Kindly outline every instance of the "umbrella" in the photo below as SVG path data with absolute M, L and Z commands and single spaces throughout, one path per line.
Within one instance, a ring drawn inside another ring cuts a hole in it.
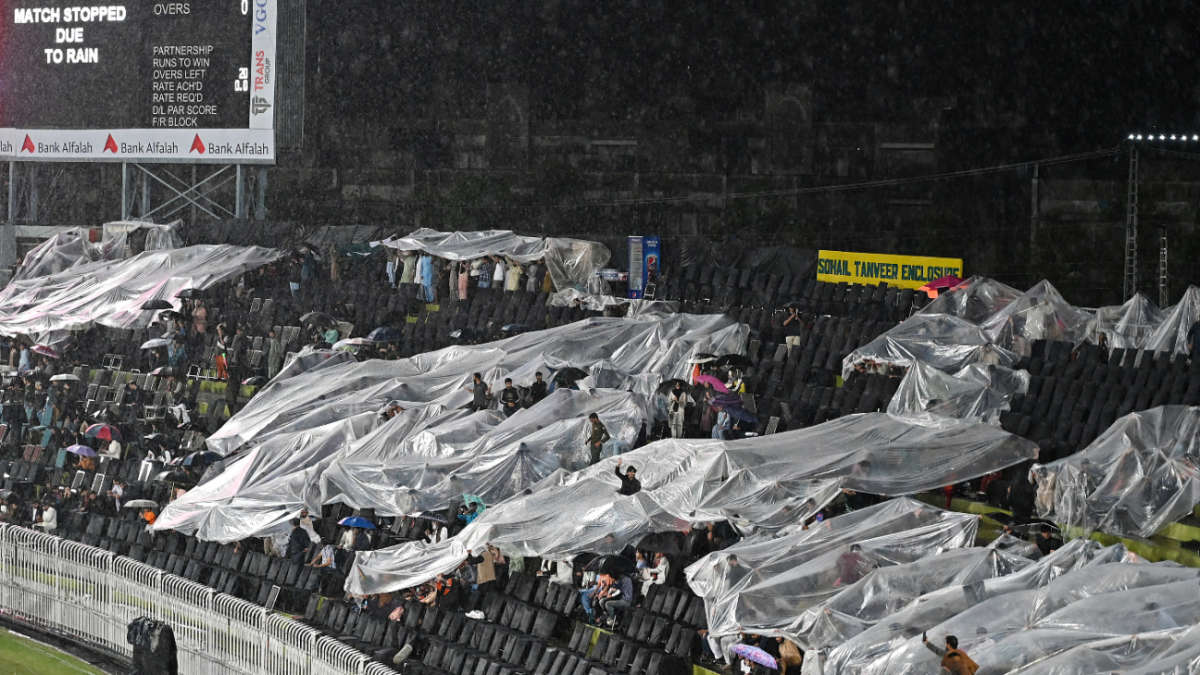
M 738 643 L 733 646 L 731 651 L 736 655 L 744 658 L 750 661 L 768 668 L 778 670 L 778 665 L 775 658 L 759 647 L 749 645 L 742 643 Z
M 358 516 L 352 516 L 344 518 L 338 522 L 338 525 L 345 527 L 368 529 L 376 529 L 374 524 L 365 518 Z
M 677 378 L 664 381 L 658 388 L 658 393 L 663 394 L 669 394 L 671 390 L 673 390 L 676 384 L 680 384 L 685 392 L 690 392 L 691 386 L 688 382 Z
M 596 558 L 587 564 L 584 569 L 590 571 L 617 576 L 627 574 L 631 574 L 636 568 L 634 561 L 619 555 L 604 555 Z
M 319 324 L 324 325 L 331 325 L 336 324 L 336 320 L 327 314 L 320 312 L 310 312 L 300 317 L 301 323 L 305 325 L 315 325 Z
M 243 385 L 260 386 L 266 383 L 267 380 L 265 376 L 258 375 L 247 378 L 242 382 Z
M 70 373 L 63 373 L 61 374 L 55 375 L 50 378 L 50 382 L 80 382 L 82 378 Z
M 700 364 L 709 363 L 715 361 L 717 357 L 715 355 L 708 353 L 697 353 L 693 358 L 688 361 L 689 364 Z
M 337 350 L 348 350 L 352 351 L 360 348 L 374 345 L 374 341 L 367 338 L 358 337 L 340 340 L 332 345 L 332 349 Z
M 743 423 L 750 424 L 757 424 L 758 420 L 756 416 L 739 406 L 733 406 L 732 405 L 722 407 L 722 410 L 736 420 Z
M 12 489 L 2 489 L 0 492 L 0 500 L 6 500 L 14 494 Z
M 728 389 L 724 383 L 717 377 L 710 375 L 703 374 L 695 377 L 695 381 L 697 385 L 710 384 L 716 391 L 724 393 L 728 392 Z
M 163 299 L 153 299 L 141 305 L 143 310 L 166 310 L 174 308 L 169 302 Z
M 206 293 L 202 290 L 197 288 L 187 288 L 180 291 L 176 294 L 176 298 L 189 299 L 203 297 Z
M 917 291 L 925 292 L 929 298 L 937 298 L 940 290 L 953 288 L 963 281 L 955 275 L 947 275 L 930 282 L 920 287 Z
M 160 366 L 160 367 L 153 369 L 149 374 L 157 376 L 169 376 L 176 375 L 176 369 L 166 366 Z
M 219 453 L 208 451 L 198 451 L 190 454 L 183 458 L 182 463 L 183 466 L 203 465 L 207 465 L 219 460 L 223 457 Z
M 158 508 L 158 504 L 155 501 L 147 499 L 135 499 L 123 504 L 121 508 L 139 508 L 154 509 Z
M 166 438 L 166 434 L 159 432 L 154 432 L 144 436 L 143 439 L 149 441 L 153 442 Z
M 402 332 L 398 329 L 388 326 L 382 326 L 374 329 L 367 335 L 367 339 L 374 342 L 390 342 L 402 340 Z
M 153 338 L 143 343 L 139 348 L 143 350 L 161 348 L 167 347 L 170 343 L 170 341 L 164 338 Z
M 566 386 L 569 386 L 578 380 L 587 377 L 588 373 L 580 368 L 572 367 L 566 367 L 556 372 L 554 378 L 555 383 Z
M 183 315 L 176 311 L 172 310 L 168 310 L 160 312 L 158 316 L 160 320 L 169 320 L 175 318 L 182 317 Z
M 682 556 L 684 549 L 684 535 L 679 532 L 659 532 L 649 534 L 642 538 L 635 547 L 640 550 L 652 552 L 661 552 L 668 556 Z
M 196 478 L 187 472 L 176 469 L 175 470 L 163 471 L 156 475 L 155 480 L 158 481 L 171 482 L 181 484 L 195 484 Z
M 67 453 L 75 454 L 86 457 L 96 457 L 97 455 L 96 451 L 90 447 L 83 445 L 76 444 L 70 446 L 65 449 Z
M 31 351 L 40 355 L 55 359 L 61 358 L 59 354 L 55 349 L 46 345 L 37 344 L 32 347 Z
M 753 362 L 743 355 L 735 354 L 727 354 L 721 356 L 716 359 L 715 364 L 718 367 L 749 368 L 754 366 Z
M 121 436 L 120 431 L 114 426 L 107 424 L 101 423 L 89 426 L 85 431 L 85 436 L 102 440 L 120 440 Z

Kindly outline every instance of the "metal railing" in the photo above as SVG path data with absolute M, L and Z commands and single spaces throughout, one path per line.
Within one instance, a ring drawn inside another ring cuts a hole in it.
M 21 527 L 0 524 L 0 612 L 16 620 L 82 644 L 130 658 L 133 650 L 126 640 L 126 625 L 138 616 L 150 616 L 173 626 L 180 672 L 201 675 L 245 674 L 294 675 L 372 675 L 390 670 L 368 662 L 370 657 L 297 621 L 191 581 L 110 552 Z

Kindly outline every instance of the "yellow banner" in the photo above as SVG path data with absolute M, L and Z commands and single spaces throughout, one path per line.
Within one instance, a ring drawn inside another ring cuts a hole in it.
M 817 265 L 817 280 L 827 282 L 840 282 L 876 285 L 884 282 L 893 287 L 917 289 L 930 282 L 948 275 L 964 278 L 962 259 L 820 250 Z

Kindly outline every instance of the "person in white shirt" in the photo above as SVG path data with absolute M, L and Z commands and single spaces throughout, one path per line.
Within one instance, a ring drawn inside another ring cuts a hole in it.
M 522 274 L 522 270 L 521 266 L 510 261 L 505 282 L 505 290 L 509 292 L 514 292 L 519 290 L 520 286 L 520 279 Z
M 657 552 L 654 558 L 654 566 L 644 568 L 639 572 L 642 580 L 641 589 L 644 598 L 652 585 L 660 585 L 665 584 L 670 568 L 669 560 L 663 553 Z
M 307 509 L 302 509 L 299 516 L 300 524 L 301 528 L 306 531 L 312 543 L 320 543 L 321 540 L 319 535 L 315 531 L 313 521 Z
M 492 278 L 494 287 L 503 289 L 506 278 L 506 266 L 503 258 L 497 257 Z
M 120 481 L 115 481 L 110 489 L 110 493 L 114 500 L 116 508 L 118 511 L 122 508 L 121 503 L 123 496 L 123 483 Z
M 34 524 L 34 527 L 42 527 L 47 533 L 51 533 L 55 531 L 57 526 L 57 516 L 56 511 L 52 505 L 47 503 L 42 511 L 40 521 Z
M 109 441 L 105 449 L 102 453 L 103 456 L 112 458 L 118 460 L 122 459 L 122 445 L 118 440 L 114 439 Z
M 333 545 L 325 544 L 320 550 L 314 558 L 310 561 L 309 566 L 319 568 L 328 567 L 336 570 L 335 551 Z
M 343 528 L 343 532 L 338 541 L 338 547 L 347 550 L 354 550 L 354 528 Z

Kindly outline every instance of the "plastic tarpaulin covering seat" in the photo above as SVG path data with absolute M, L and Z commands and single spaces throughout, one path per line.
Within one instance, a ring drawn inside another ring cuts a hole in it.
M 1059 461 L 1033 467 L 1033 473 L 1038 484 L 1037 507 L 1041 515 L 1088 532 L 1101 530 L 1107 533 L 1148 537 L 1167 525 L 1191 513 L 1194 505 L 1200 502 L 1200 407 L 1162 406 L 1122 416 L 1082 451 Z
M 836 496 L 842 487 L 882 495 L 908 494 L 979 476 L 1036 457 L 1036 445 L 991 426 L 946 418 L 903 418 L 876 413 L 846 416 L 811 428 L 735 441 L 666 438 L 621 456 L 626 465 L 636 466 L 643 490 L 629 497 L 617 495 L 616 459 L 608 459 L 574 474 L 560 472 L 544 480 L 529 494 L 520 494 L 492 507 L 453 539 L 432 545 L 417 541 L 359 555 L 346 588 L 357 593 L 376 593 L 411 587 L 458 566 L 470 551 L 490 542 L 513 554 L 564 559 L 583 552 L 612 553 L 652 532 L 683 531 L 692 523 L 730 519 L 746 532 L 770 532 L 807 517 Z
M 990 278 L 978 276 L 973 276 L 946 291 L 941 292 L 938 297 L 921 309 L 918 314 L 943 314 L 962 318 L 972 323 L 979 324 L 997 313 L 1021 296 L 1021 292 L 1012 287 Z
M 1138 293 L 1121 305 L 1097 308 L 1093 320 L 1089 326 L 1087 340 L 1093 343 L 1098 343 L 1100 333 L 1104 334 L 1109 348 L 1137 349 L 1146 344 L 1151 336 L 1163 321 L 1165 315 L 1145 296 Z
M 372 244 L 404 251 L 418 251 L 449 260 L 471 260 L 486 256 L 503 256 L 520 263 L 529 263 L 540 259 L 544 260 L 554 286 L 559 289 L 572 287 L 586 289 L 598 270 L 608 263 L 611 253 L 606 246 L 598 242 L 567 238 L 521 236 L 507 230 L 462 231 L 446 232 L 421 228 L 404 237 L 391 237 Z
M 174 301 L 176 293 L 186 288 L 206 288 L 278 259 L 282 253 L 273 249 L 224 245 L 199 245 L 182 248 L 146 251 L 128 259 L 116 261 L 100 260 L 72 267 L 50 275 L 11 281 L 0 293 L 0 334 L 32 336 L 49 345 L 66 339 L 70 331 L 85 329 L 93 324 L 129 329 L 147 327 L 157 313 L 141 309 L 142 305 L 153 298 Z
M 225 472 L 172 502 L 155 521 L 158 528 L 195 532 L 199 538 L 226 541 L 268 532 L 304 506 L 315 509 L 327 501 L 342 501 L 390 515 L 441 508 L 466 492 L 497 502 L 567 469 L 587 464 L 588 413 L 597 412 L 613 437 L 630 444 L 654 413 L 646 398 L 662 380 L 687 375 L 689 356 L 713 349 L 737 354 L 745 343 L 748 328 L 722 315 L 677 315 L 643 320 L 596 318 L 481 345 L 452 347 L 400 360 L 358 362 L 344 354 L 316 353 L 297 357 L 207 441 L 209 449 L 228 456 Z M 539 403 L 502 421 L 497 411 L 467 412 L 473 371 L 497 387 L 506 376 L 525 384 L 541 369 L 550 381 L 554 370 L 568 365 L 585 369 L 601 367 L 618 389 L 589 391 L 557 391 Z M 260 483 L 274 486 L 272 509 L 264 509 L 255 496 Z M 269 458 L 276 452 L 309 458 L 303 467 Z M 396 404 L 405 410 L 386 422 L 380 413 Z M 227 479 L 210 488 L 226 475 L 250 475 L 252 481 Z M 361 417 L 350 435 L 343 422 Z
M 957 635 L 960 647 L 981 665 L 980 673 L 1007 673 L 1094 642 L 1102 644 L 1112 638 L 1186 626 L 1200 622 L 1200 595 L 1184 590 L 1200 581 L 1200 571 L 1170 563 L 1149 564 L 1130 555 L 1120 545 L 1104 548 L 1086 539 L 1073 540 L 1047 556 L 1008 575 L 965 584 L 952 583 L 904 603 L 902 608 L 826 652 L 823 672 L 875 675 L 934 673 L 939 659 L 920 643 L 922 633 L 927 631 L 930 641 L 940 644 L 945 635 Z
M 1185 354 L 1189 352 L 1187 341 L 1187 335 L 1192 326 L 1200 320 L 1200 287 L 1190 285 L 1178 303 L 1164 310 L 1165 315 L 1162 321 L 1146 341 L 1142 348 L 1154 351 L 1166 351 Z
M 775 538 L 755 536 L 698 560 L 685 570 L 690 587 L 704 599 L 709 631 L 714 635 L 728 635 L 744 631 L 757 634 L 793 635 L 803 628 L 803 612 L 838 592 L 838 586 L 853 584 L 876 568 L 910 563 L 945 550 L 972 546 L 979 525 L 977 516 L 946 511 L 902 497 L 820 522 L 809 528 Z
M 999 424 L 999 414 L 1009 409 L 1013 395 L 1027 392 L 1030 377 L 1027 371 L 992 365 L 971 364 L 954 373 L 946 373 L 918 362 L 907 371 L 889 405 L 888 413 L 899 415 L 918 414 L 924 412 L 958 418 L 976 419 L 991 424 Z
M 1043 280 L 1014 300 L 979 325 L 991 341 L 1004 348 L 1028 356 L 1033 340 L 1061 341 L 1080 343 L 1086 338 L 1092 314 L 1068 303 L 1048 281 Z
M 1013 366 L 1018 358 L 1012 352 L 995 347 L 980 327 L 965 319 L 945 314 L 916 314 L 847 355 L 843 361 L 842 376 L 847 379 L 857 366 L 868 361 L 906 368 L 917 362 L 945 372 L 957 371 L 973 363 Z
M 163 225 L 135 221 L 127 222 L 121 221 L 103 225 L 101 241 L 94 243 L 90 241 L 90 230 L 86 228 L 70 228 L 54 235 L 39 244 L 27 253 L 13 278 L 19 280 L 50 275 L 78 266 L 102 260 L 113 261 L 129 257 L 129 236 L 136 231 L 143 231 L 146 236 L 142 250 L 162 250 L 181 247 L 183 242 L 177 231 L 181 221 Z

